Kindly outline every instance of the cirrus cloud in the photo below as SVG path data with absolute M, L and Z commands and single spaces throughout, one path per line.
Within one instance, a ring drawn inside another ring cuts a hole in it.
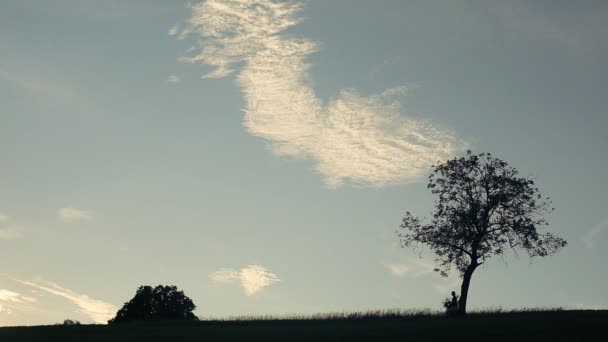
M 180 59 L 192 63 L 203 63 L 215 68 L 203 78 L 217 78 L 224 77 L 238 70 L 237 81 L 245 97 L 244 126 L 249 133 L 267 140 L 274 154 L 281 156 L 313 159 L 315 168 L 329 187 L 338 187 L 346 184 L 377 187 L 411 182 L 423 175 L 431 164 L 447 158 L 465 146 L 453 133 L 424 120 L 401 116 L 401 104 L 397 97 L 404 94 L 405 87 L 391 88 L 379 94 L 365 96 L 353 89 L 342 90 L 339 96 L 326 104 L 314 93 L 306 57 L 318 50 L 318 44 L 308 39 L 290 37 L 282 33 L 302 20 L 298 15 L 304 5 L 297 1 L 207 0 L 191 6 L 192 14 L 179 33 L 172 29 L 172 33 L 180 38 L 192 34 L 199 38 L 195 55 Z

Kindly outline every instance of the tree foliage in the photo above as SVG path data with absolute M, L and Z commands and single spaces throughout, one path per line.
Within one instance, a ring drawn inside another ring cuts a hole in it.
M 397 232 L 403 246 L 416 248 L 424 244 L 434 252 L 439 266 L 436 270 L 444 276 L 448 275 L 452 267 L 456 268 L 463 280 L 459 307 L 462 313 L 466 312 L 466 304 L 469 281 L 475 269 L 493 256 L 503 257 L 507 251 L 522 249 L 531 257 L 551 255 L 566 245 L 566 241 L 550 233 L 541 231 L 542 227 L 548 225 L 543 215 L 553 210 L 550 199 L 543 197 L 532 179 L 520 176 L 518 171 L 503 161 L 487 153 L 475 155 L 468 150 L 466 156 L 453 159 L 434 167 L 427 186 L 437 198 L 432 220 L 428 223 L 407 212 Z
M 124 323 L 130 321 L 153 320 L 195 320 L 199 319 L 192 312 L 196 307 L 192 300 L 185 295 L 183 291 L 179 291 L 176 286 L 167 286 L 159 285 L 153 288 L 150 286 L 140 286 L 135 295 L 130 301 L 125 303 L 122 308 L 118 311 L 115 317 L 108 322 L 110 324 Z

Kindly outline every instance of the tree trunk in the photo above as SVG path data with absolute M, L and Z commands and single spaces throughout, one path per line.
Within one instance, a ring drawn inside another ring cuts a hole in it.
M 463 276 L 463 281 L 462 281 L 460 298 L 459 299 L 458 312 L 463 315 L 466 314 L 466 309 L 468 294 L 469 287 L 471 278 L 477 266 L 476 263 L 471 263 L 467 268 Z

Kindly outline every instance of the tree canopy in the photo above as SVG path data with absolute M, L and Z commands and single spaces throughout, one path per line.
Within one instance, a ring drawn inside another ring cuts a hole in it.
M 118 311 L 115 317 L 108 322 L 110 324 L 124 323 L 130 321 L 153 320 L 195 320 L 199 319 L 192 312 L 196 307 L 192 300 L 185 295 L 183 291 L 179 291 L 176 286 L 167 286 L 159 285 L 153 288 L 150 286 L 140 286 L 137 290 L 135 295 L 130 301 L 125 303 L 122 308 Z
M 397 232 L 403 246 L 415 248 L 422 245 L 427 246 L 436 256 L 436 262 L 440 265 L 436 270 L 445 277 L 454 266 L 463 280 L 459 305 L 460 312 L 465 314 L 469 286 L 471 277 L 476 268 L 493 256 L 503 257 L 507 251 L 522 249 L 531 257 L 551 255 L 566 245 L 566 241 L 550 233 L 541 231 L 542 227 L 548 225 L 543 215 L 553 210 L 550 198 L 544 198 L 532 179 L 520 176 L 518 171 L 503 161 L 486 152 L 476 155 L 468 150 L 466 156 L 453 159 L 433 167 L 427 187 L 437 197 L 432 218 L 429 223 L 407 212 Z

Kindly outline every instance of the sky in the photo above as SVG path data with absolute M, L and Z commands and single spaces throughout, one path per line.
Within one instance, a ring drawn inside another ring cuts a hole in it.
M 7 0 L 0 5 L 0 326 L 51 324 L 70 318 L 86 323 L 104 323 L 143 285 L 176 285 L 193 300 L 201 317 L 346 311 L 385 308 L 440 309 L 443 298 L 460 285 L 456 274 L 444 279 L 434 271 L 433 255 L 401 248 L 395 233 L 406 211 L 429 218 L 435 201 L 425 185 L 431 164 L 463 154 L 465 150 L 489 152 L 536 180 L 543 194 L 551 197 L 556 210 L 546 217 L 551 231 L 566 239 L 570 244 L 556 255 L 530 261 L 523 252 L 489 262 L 474 274 L 469 295 L 469 309 L 540 307 L 608 309 L 608 275 L 604 262 L 608 257 L 608 183 L 604 177 L 608 164 L 607 112 L 608 3 L 604 1 L 499 1 L 301 0 L 288 1 L 210 0 L 198 2 L 147 0 L 59 0 L 55 1 Z

